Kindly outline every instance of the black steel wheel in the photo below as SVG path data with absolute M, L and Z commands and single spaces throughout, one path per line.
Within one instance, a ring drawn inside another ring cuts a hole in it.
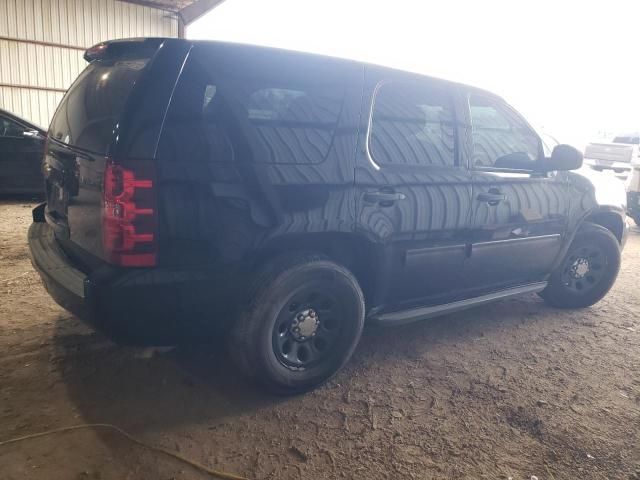
M 344 307 L 341 302 L 339 292 L 334 292 L 332 288 L 315 288 L 307 286 L 294 293 L 281 310 L 274 326 L 272 336 L 274 353 L 278 360 L 286 367 L 293 370 L 300 370 L 312 367 L 339 353 L 336 348 L 342 330 L 343 324 L 340 317 Z
M 605 276 L 607 269 L 607 264 L 608 260 L 602 248 L 597 244 L 581 245 L 569 251 L 562 268 L 562 281 L 566 288 L 580 294 L 586 293 L 591 289 L 596 287 Z
M 364 322 L 364 305 L 363 296 L 357 281 L 347 269 L 319 255 L 298 253 L 279 257 L 265 265 L 254 279 L 253 286 L 249 288 L 247 306 L 240 314 L 231 332 L 229 340 L 230 351 L 245 375 L 278 394 L 294 394 L 310 390 L 325 381 L 338 371 L 351 356 L 361 335 Z
M 620 267 L 620 246 L 615 236 L 608 230 L 598 225 L 589 223 L 584 225 L 578 233 L 569 248 L 565 257 L 558 267 L 550 276 L 547 287 L 540 294 L 545 301 L 553 306 L 561 308 L 581 308 L 593 305 L 604 297 L 610 289 L 615 281 Z

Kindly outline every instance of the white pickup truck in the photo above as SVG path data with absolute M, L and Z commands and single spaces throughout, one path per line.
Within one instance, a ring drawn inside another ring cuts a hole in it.
M 584 159 L 585 163 L 598 170 L 610 169 L 618 173 L 628 173 L 631 169 L 632 164 L 636 164 L 640 162 L 640 131 L 634 133 L 616 136 L 611 143 L 591 143 L 586 146 L 584 154 Z

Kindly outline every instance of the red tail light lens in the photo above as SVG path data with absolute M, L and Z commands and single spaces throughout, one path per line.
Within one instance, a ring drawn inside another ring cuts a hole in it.
M 102 224 L 103 238 L 103 248 L 107 261 L 118 265 L 135 267 L 154 266 L 157 262 L 157 221 L 156 198 L 154 188 L 156 179 L 154 162 L 148 161 L 132 161 L 125 164 L 108 161 L 104 176 Z

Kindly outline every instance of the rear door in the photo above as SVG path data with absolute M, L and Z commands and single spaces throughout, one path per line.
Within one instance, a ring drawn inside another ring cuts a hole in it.
M 41 168 L 42 156 L 44 139 L 37 131 L 33 131 L 27 127 L 4 115 L 0 115 L 0 191 L 7 193 L 32 193 L 42 191 L 43 187 Z
M 569 204 L 567 184 L 555 174 L 535 174 L 532 166 L 543 154 L 541 139 L 523 118 L 501 99 L 493 96 L 473 92 L 468 96 L 469 120 L 465 141 L 473 176 L 473 206 L 470 256 L 465 262 L 463 285 L 477 293 L 542 280 L 549 272 L 560 250 L 567 223 Z M 501 158 L 514 153 L 525 153 L 531 163 L 530 170 L 525 163 L 519 170 L 501 168 Z
M 465 256 L 465 234 L 470 221 L 471 177 L 459 160 L 457 144 L 456 94 L 446 83 L 378 68 L 369 68 L 366 73 L 364 117 L 367 123 L 360 128 L 363 133 L 356 166 L 357 229 L 377 246 L 376 298 L 373 303 L 386 305 L 390 309 L 443 301 L 456 295 Z

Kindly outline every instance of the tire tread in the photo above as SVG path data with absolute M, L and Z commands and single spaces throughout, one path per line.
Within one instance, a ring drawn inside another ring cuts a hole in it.
M 620 266 L 620 250 L 618 240 L 612 232 L 602 226 L 589 222 L 584 224 L 575 237 L 566 255 L 569 255 L 576 242 L 583 242 L 594 237 L 605 245 L 609 253 L 608 258 L 612 269 L 608 273 L 608 279 L 602 288 L 596 288 L 584 295 L 576 295 L 566 289 L 561 280 L 561 270 L 564 265 L 565 257 L 556 270 L 551 274 L 547 287 L 539 294 L 548 304 L 557 308 L 572 309 L 589 307 L 602 299 L 609 291 L 615 282 Z
M 261 334 L 262 320 L 261 314 L 265 309 L 265 305 L 272 301 L 272 297 L 279 287 L 278 282 L 288 275 L 295 275 L 298 271 L 314 265 L 319 266 L 330 266 L 335 272 L 344 276 L 355 285 L 362 314 L 360 320 L 359 331 L 361 332 L 364 321 L 364 297 L 354 276 L 344 267 L 332 261 L 323 254 L 308 252 L 296 252 L 280 255 L 263 265 L 257 272 L 253 280 L 248 287 L 236 321 L 229 334 L 228 340 L 230 355 L 244 376 L 250 380 L 261 384 L 269 390 L 277 394 L 290 394 L 300 393 L 311 389 L 329 379 L 332 375 L 325 378 L 320 382 L 301 388 L 294 388 L 280 384 L 265 374 L 260 355 L 256 343 Z M 353 345 L 350 352 L 340 366 L 340 368 L 345 364 L 356 345 Z

